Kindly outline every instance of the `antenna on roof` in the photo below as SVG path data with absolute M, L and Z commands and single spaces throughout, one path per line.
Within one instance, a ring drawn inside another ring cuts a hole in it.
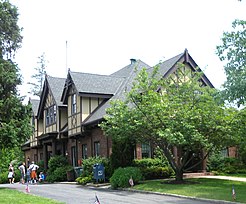
M 67 49 L 68 51 L 67 46 L 67 40 L 66 42 L 66 74 L 67 76 L 68 69 L 68 65 L 67 62 L 68 64 L 67 60 L 68 62 L 67 57 Z

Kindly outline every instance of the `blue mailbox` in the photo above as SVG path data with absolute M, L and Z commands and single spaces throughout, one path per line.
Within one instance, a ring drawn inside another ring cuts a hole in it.
M 97 164 L 99 163 L 93 165 L 93 172 L 94 178 L 96 181 L 97 183 L 98 181 L 103 179 L 105 183 L 105 169 L 103 165 L 104 164 Z

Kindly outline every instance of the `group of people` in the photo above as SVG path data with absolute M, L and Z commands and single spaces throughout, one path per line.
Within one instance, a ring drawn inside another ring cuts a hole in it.
M 41 172 L 40 171 L 39 178 L 37 176 L 37 171 L 39 167 L 38 165 L 34 163 L 34 160 L 30 165 L 26 166 L 25 162 L 22 162 L 22 163 L 18 168 L 20 171 L 21 176 L 20 183 L 24 184 L 25 182 L 30 183 L 36 183 L 37 181 L 41 181 L 40 182 L 44 180 L 44 174 Z M 8 175 L 8 179 L 10 184 L 14 183 L 15 177 L 14 172 L 14 168 L 12 164 L 9 165 Z

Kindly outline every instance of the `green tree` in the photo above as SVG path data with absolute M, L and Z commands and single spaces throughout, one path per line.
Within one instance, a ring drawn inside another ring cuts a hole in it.
M 227 79 L 223 86 L 225 88 L 223 92 L 224 97 L 230 102 L 236 102 L 237 106 L 245 105 L 246 99 L 246 31 L 245 27 L 246 25 L 246 21 L 242 20 L 235 20 L 232 24 L 233 31 L 229 32 L 224 32 L 222 39 L 222 44 L 217 47 L 217 54 L 221 61 L 225 61 L 226 65 L 224 66 L 225 70 L 226 77 Z
M 21 31 L 17 23 L 18 21 L 18 17 L 17 8 L 13 5 L 6 1 L 1 0 L 0 3 L 0 32 L 0 98 L 0 148 L 6 148 L 10 147 L 19 146 L 25 141 L 30 134 L 29 120 L 30 116 L 29 111 L 29 107 L 22 104 L 23 98 L 18 95 L 18 91 L 17 86 L 21 84 L 21 76 L 19 73 L 19 69 L 16 63 L 14 63 L 13 58 L 15 52 L 21 45 L 22 37 L 20 33 Z
M 238 155 L 241 161 L 245 164 L 246 164 L 246 108 L 242 108 L 244 109 L 237 110 L 237 111 L 234 117 L 234 124 L 233 124 L 235 135 L 236 133 L 236 141 L 234 144 L 237 148 L 238 146 L 238 151 L 239 155 Z
M 0 55 L 1 59 L 4 55 L 10 56 L 19 48 L 21 47 L 22 37 L 20 34 L 22 28 L 19 27 L 17 23 L 18 21 L 18 14 L 16 6 L 10 4 L 8 0 L 0 0 Z
M 111 106 L 107 111 L 104 122 L 100 125 L 107 135 L 112 137 L 121 139 L 128 138 L 134 139 L 139 142 L 150 142 L 156 146 L 160 147 L 166 156 L 169 163 L 175 172 L 177 181 L 182 181 L 184 172 L 187 168 L 190 161 L 195 157 L 200 157 L 200 162 L 205 159 L 209 152 L 216 148 L 221 148 L 225 145 L 228 138 L 228 121 L 225 115 L 225 110 L 217 97 L 216 90 L 210 88 L 202 85 L 198 72 L 194 73 L 194 77 L 187 80 L 184 76 L 184 82 L 179 84 L 175 84 L 169 79 L 164 79 L 158 75 L 158 68 L 156 68 L 150 76 L 146 70 L 141 70 L 136 79 L 130 92 L 127 93 L 126 100 L 116 100 L 112 102 Z
M 38 57 L 38 63 L 37 61 L 38 66 L 34 68 L 36 72 L 36 73 L 31 76 L 34 81 L 36 82 L 28 82 L 28 84 L 32 86 L 31 91 L 28 93 L 34 94 L 32 95 L 40 97 L 41 95 L 43 83 L 45 79 L 46 69 L 46 67 L 47 61 L 45 57 L 45 53 L 42 54 L 42 55 Z

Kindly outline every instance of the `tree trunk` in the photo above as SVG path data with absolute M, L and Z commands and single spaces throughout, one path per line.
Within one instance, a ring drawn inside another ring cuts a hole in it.
M 176 175 L 176 181 L 178 182 L 182 182 L 183 180 L 183 169 L 176 169 L 175 173 L 176 173 L 175 177 Z

